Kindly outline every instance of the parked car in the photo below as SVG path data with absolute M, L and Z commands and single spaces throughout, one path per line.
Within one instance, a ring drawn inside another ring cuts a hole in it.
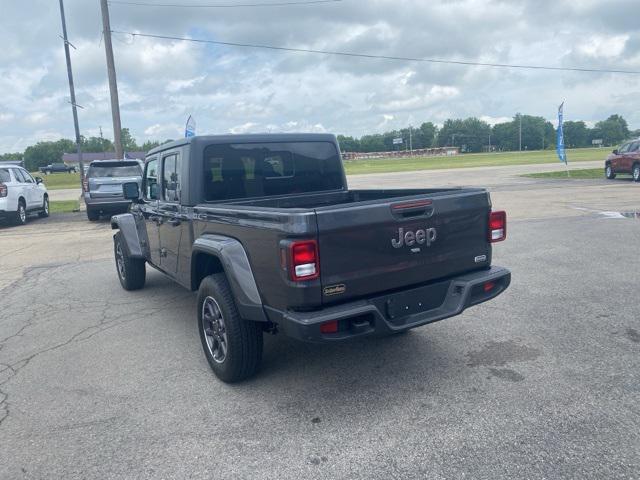
M 128 211 L 131 201 L 124 198 L 122 184 L 129 182 L 141 183 L 143 173 L 137 160 L 94 160 L 90 165 L 83 182 L 83 193 L 87 216 L 90 221 L 98 220 L 100 214 L 107 214 L 120 213 Z
M 68 173 L 77 172 L 77 168 L 74 166 L 69 166 L 64 163 L 54 163 L 44 167 L 40 167 L 39 170 L 46 175 L 54 173 Z
M 192 137 L 166 144 L 148 152 L 141 191 L 137 182 L 123 184 L 125 197 L 136 202 L 129 213 L 112 217 L 117 274 L 123 289 L 134 290 L 144 287 L 147 262 L 190 290 L 197 291 L 197 323 L 204 353 L 214 373 L 223 381 L 234 382 L 254 374 L 262 355 L 263 332 L 281 333 L 306 342 L 333 343 L 370 335 L 390 335 L 460 314 L 468 307 L 493 299 L 508 288 L 512 274 L 505 268 L 492 266 L 492 243 L 506 239 L 506 213 L 491 210 L 490 194 L 482 188 L 435 188 L 388 190 L 349 190 L 335 136 L 321 133 Z
M 0 167 L 0 218 L 10 220 L 16 224 L 21 225 L 26 224 L 29 214 L 36 213 L 43 218 L 49 216 L 49 199 L 46 187 L 40 177 L 33 177 L 23 168 L 16 165 L 14 166 L 4 166 Z
M 617 174 L 631 174 L 634 182 L 640 182 L 640 138 L 626 142 L 609 154 L 605 162 L 605 177 L 608 179 L 614 179 Z

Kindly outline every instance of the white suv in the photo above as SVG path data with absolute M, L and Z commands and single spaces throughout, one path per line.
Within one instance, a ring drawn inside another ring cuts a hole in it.
M 7 165 L 9 166 L 0 166 L 0 219 L 4 218 L 8 218 L 18 225 L 22 225 L 26 223 L 28 214 L 32 212 L 36 212 L 42 217 L 47 217 L 49 214 L 49 200 L 46 188 L 39 177 L 34 178 L 24 169 L 18 166 Z

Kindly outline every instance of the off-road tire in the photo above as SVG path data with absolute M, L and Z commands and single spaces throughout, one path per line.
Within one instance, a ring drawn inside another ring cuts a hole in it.
M 204 352 L 208 362 L 215 375 L 221 380 L 227 383 L 238 382 L 254 375 L 257 371 L 261 362 L 263 347 L 263 334 L 261 326 L 255 322 L 242 319 L 236 306 L 232 292 L 226 277 L 223 273 L 217 273 L 204 278 L 200 285 L 197 298 L 197 309 L 198 328 Z M 212 325 L 205 325 L 203 307 L 208 298 L 214 300 L 220 311 L 223 319 L 224 331 L 226 335 L 226 348 L 223 361 L 216 360 L 213 355 L 207 339 L 212 339 L 205 332 Z
M 43 207 L 39 213 L 39 217 L 44 218 L 49 217 L 50 212 L 49 211 L 50 208 L 48 195 L 44 195 L 43 203 Z
M 605 178 L 611 180 L 616 178 L 616 175 L 612 168 L 611 164 L 606 164 L 605 167 Z
M 146 262 L 144 259 L 130 258 L 122 233 L 119 232 L 114 235 L 114 253 L 117 275 L 122 287 L 128 291 L 138 290 L 143 288 L 146 280 Z
M 13 222 L 14 224 L 19 226 L 27 224 L 27 217 L 26 204 L 24 200 L 20 198 L 17 209 L 14 215 Z

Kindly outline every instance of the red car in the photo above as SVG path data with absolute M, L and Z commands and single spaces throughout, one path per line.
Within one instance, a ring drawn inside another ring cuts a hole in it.
M 640 139 L 624 142 L 619 148 L 614 150 L 607 158 L 605 162 L 605 175 L 607 179 L 614 179 L 617 174 L 631 174 L 635 182 L 640 182 Z

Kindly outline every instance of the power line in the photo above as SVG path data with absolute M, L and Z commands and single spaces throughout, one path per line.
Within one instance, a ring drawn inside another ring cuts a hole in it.
M 258 7 L 274 7 L 289 6 L 310 5 L 336 3 L 342 2 L 344 0 L 312 0 L 292 1 L 265 3 L 228 4 L 178 4 L 156 3 L 151 3 L 135 2 L 116 0 L 109 0 L 110 4 L 126 5 L 131 6 L 160 7 L 185 8 L 235 8 Z
M 398 61 L 420 62 L 438 64 L 447 64 L 467 66 L 480 66 L 496 68 L 528 69 L 535 70 L 562 71 L 597 73 L 610 73 L 640 75 L 640 71 L 628 70 L 574 67 L 560 67 L 537 65 L 493 63 L 437 59 L 365 54 L 349 52 L 283 47 L 261 44 L 244 43 L 217 41 L 205 39 L 198 39 L 164 35 L 150 34 L 112 30 L 112 33 L 142 37 L 169 40 L 181 41 L 247 48 L 266 49 L 270 50 L 327 55 Z

